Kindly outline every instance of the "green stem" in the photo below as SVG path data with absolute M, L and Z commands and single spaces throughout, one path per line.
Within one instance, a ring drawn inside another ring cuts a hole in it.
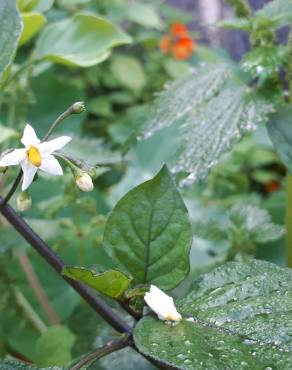
M 286 250 L 287 266 L 292 269 L 292 175 L 288 174 L 286 182 L 287 182 L 286 207 Z
M 59 124 L 71 115 L 81 113 L 81 110 L 80 112 L 76 111 L 76 103 L 72 105 L 55 120 L 42 140 L 42 142 L 47 140 L 55 129 L 59 126 Z
M 35 60 L 30 60 L 19 67 L 18 70 L 5 81 L 4 81 L 2 85 L 0 86 L 1 90 L 3 90 L 15 79 L 25 70 L 30 67 L 40 62 L 42 60 L 38 59 L 33 59 Z

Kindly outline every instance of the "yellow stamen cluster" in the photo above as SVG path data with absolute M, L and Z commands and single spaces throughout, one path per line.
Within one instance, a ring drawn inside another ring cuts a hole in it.
M 39 167 L 41 166 L 42 160 L 39 150 L 35 147 L 31 145 L 28 150 L 27 153 L 28 160 L 29 160 L 34 166 Z

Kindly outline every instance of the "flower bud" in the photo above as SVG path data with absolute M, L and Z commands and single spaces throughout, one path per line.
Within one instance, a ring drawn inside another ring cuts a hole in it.
M 85 192 L 89 192 L 93 190 L 94 186 L 91 178 L 88 173 L 84 172 L 80 172 L 76 177 L 75 180 L 76 184 L 79 188 L 81 190 Z
M 74 114 L 79 114 L 85 111 L 86 110 L 84 102 L 77 102 L 72 105 L 72 110 Z
M 17 198 L 17 207 L 20 212 L 24 212 L 30 209 L 32 204 L 32 199 L 30 195 L 26 192 L 21 192 Z

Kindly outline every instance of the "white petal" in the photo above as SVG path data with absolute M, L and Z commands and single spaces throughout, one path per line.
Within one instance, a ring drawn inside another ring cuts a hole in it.
M 25 127 L 21 141 L 26 147 L 30 145 L 36 146 L 38 145 L 40 141 L 37 136 L 34 129 L 28 123 Z
M 61 136 L 61 137 L 39 144 L 39 149 L 42 153 L 46 153 L 50 154 L 62 148 L 72 140 L 70 137 L 66 136 Z
M 43 171 L 53 175 L 63 175 L 63 171 L 57 159 L 52 155 L 48 155 L 44 157 L 42 157 L 42 163 L 40 167 L 39 168 Z
M 17 165 L 26 158 L 26 150 L 24 149 L 14 149 L 14 150 L 10 152 L 3 156 L 0 160 L 0 165 L 1 167 Z
M 159 319 L 164 320 L 168 320 L 177 321 L 181 320 L 181 315 L 177 311 L 173 302 L 173 298 L 169 296 L 155 286 L 151 284 L 150 292 L 146 293 L 144 298 L 149 307 L 157 314 Z
M 37 167 L 33 166 L 28 160 L 26 160 L 22 162 L 21 165 L 23 172 L 23 176 L 22 191 L 24 191 L 30 186 L 33 181 L 35 175 L 37 171 Z

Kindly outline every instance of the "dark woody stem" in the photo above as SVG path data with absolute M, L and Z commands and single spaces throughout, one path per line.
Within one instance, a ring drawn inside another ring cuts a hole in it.
M 82 284 L 69 278 L 62 276 L 62 271 L 65 266 L 64 262 L 53 252 L 50 248 L 10 206 L 5 201 L 1 196 L 0 199 L 0 211 L 5 218 L 32 247 L 36 250 L 57 273 L 84 299 L 97 313 L 115 329 L 119 332 L 124 333 L 131 333 L 131 327 L 112 311 L 111 307 L 109 306 L 97 297 L 86 287 Z

